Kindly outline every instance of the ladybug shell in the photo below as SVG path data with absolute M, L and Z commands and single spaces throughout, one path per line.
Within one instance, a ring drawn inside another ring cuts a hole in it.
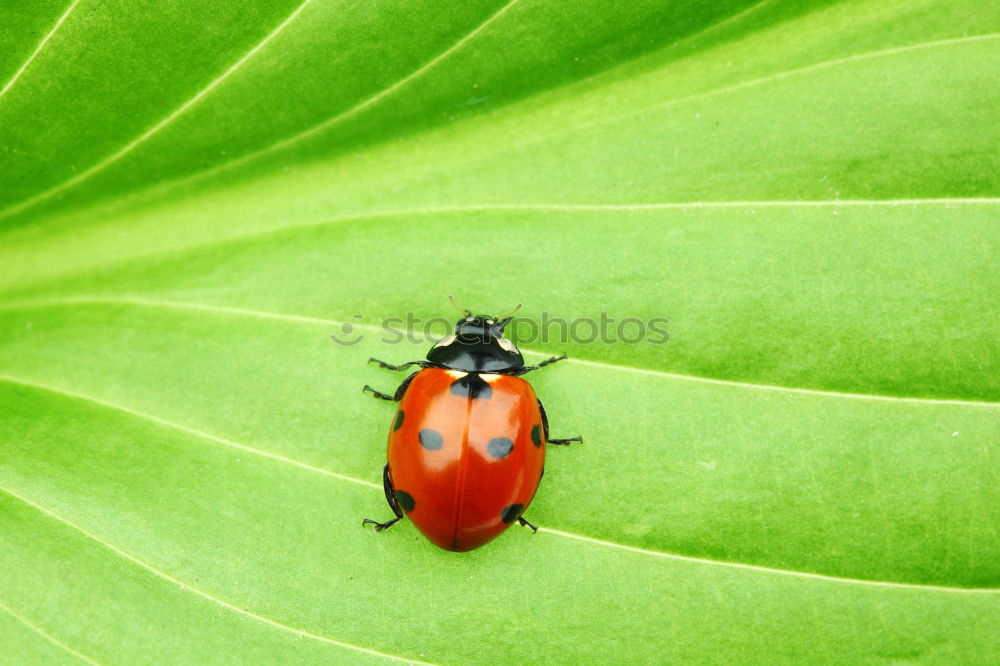
M 389 473 L 400 506 L 420 531 L 435 544 L 450 551 L 471 551 L 496 537 L 519 518 L 536 493 L 543 472 L 545 435 L 538 401 L 532 387 L 523 379 L 507 375 L 473 373 L 429 367 L 416 373 L 402 399 L 389 437 L 388 450 Z

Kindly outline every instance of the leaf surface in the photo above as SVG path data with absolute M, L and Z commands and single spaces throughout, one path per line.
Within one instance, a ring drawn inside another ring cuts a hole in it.
M 719 3 L 477 2 L 431 9 L 422 3 L 280 2 L 261 7 L 176 0 L 141 12 L 127 3 L 78 1 L 0 10 L 8 30 L 0 47 L 0 657 L 11 663 L 358 663 L 393 661 L 440 663 L 989 662 L 1000 648 L 1000 393 L 998 229 L 1000 3 L 961 0 Z M 572 358 L 528 376 L 546 405 L 555 438 L 583 434 L 583 444 L 550 449 L 545 480 L 527 516 L 543 528 L 535 535 L 516 527 L 483 549 L 460 555 L 436 550 L 406 521 L 382 534 L 360 528 L 361 518 L 387 518 L 380 478 L 392 409 L 361 394 L 365 383 L 389 392 L 402 377 L 365 362 L 372 355 L 395 363 L 419 358 L 454 317 L 447 295 L 479 311 L 502 312 L 526 303 L 513 332 L 532 360 L 566 351 Z M 627 344 L 630 318 L 644 322 L 646 339 Z

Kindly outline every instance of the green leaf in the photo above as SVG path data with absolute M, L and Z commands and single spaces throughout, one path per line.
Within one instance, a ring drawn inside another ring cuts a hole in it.
M 180 0 L 153 5 L 65 0 L 1 8 L 0 152 L 0 658 L 9 663 L 356 663 L 394 661 L 441 663 L 990 662 L 1000 650 L 1000 391 L 998 230 L 1000 3 L 965 0 L 730 1 L 717 3 L 484 1 L 446 5 L 295 0 L 264 5 Z M 498 314 L 524 302 L 515 333 L 532 360 L 564 351 L 572 358 L 528 376 L 546 405 L 555 438 L 583 434 L 584 443 L 549 449 L 545 480 L 527 515 L 541 530 L 512 529 L 480 550 L 458 555 L 432 547 L 406 520 L 384 534 L 361 528 L 361 518 L 388 518 L 380 481 L 392 409 L 361 394 L 365 383 L 389 392 L 402 377 L 366 362 L 421 359 L 428 339 L 401 341 L 382 326 L 392 316 L 417 330 L 454 319 L 450 293 L 464 306 Z M 624 343 L 619 323 L 643 321 L 647 338 Z M 586 339 L 604 316 L 612 342 Z

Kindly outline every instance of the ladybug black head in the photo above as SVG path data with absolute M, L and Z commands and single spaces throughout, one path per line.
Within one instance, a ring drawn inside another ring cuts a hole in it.
M 484 315 L 474 315 L 468 314 L 456 323 L 454 333 L 438 342 L 428 353 L 427 358 L 431 363 L 452 369 L 470 372 L 510 372 L 524 367 L 523 357 L 515 345 L 503 336 L 503 329 L 513 319 L 509 317 L 498 319 Z

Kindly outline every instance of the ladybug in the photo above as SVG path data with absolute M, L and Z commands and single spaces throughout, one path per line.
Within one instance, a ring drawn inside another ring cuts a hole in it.
M 366 385 L 363 389 L 377 398 L 399 403 L 388 438 L 388 462 L 383 471 L 384 494 L 396 517 L 384 523 L 365 518 L 362 525 L 373 525 L 376 531 L 386 530 L 406 515 L 431 542 L 448 551 L 468 551 L 484 545 L 516 522 L 537 531 L 522 515 L 535 495 L 544 472 L 545 444 L 565 445 L 583 438 L 549 439 L 546 414 L 531 385 L 520 376 L 568 357 L 552 357 L 534 366 L 526 366 L 520 351 L 502 333 L 513 317 L 496 318 L 464 311 L 464 317 L 457 322 L 453 333 L 433 346 L 424 360 L 394 365 L 373 358 L 369 360 L 395 372 L 414 365 L 421 368 L 405 379 L 392 396 Z

